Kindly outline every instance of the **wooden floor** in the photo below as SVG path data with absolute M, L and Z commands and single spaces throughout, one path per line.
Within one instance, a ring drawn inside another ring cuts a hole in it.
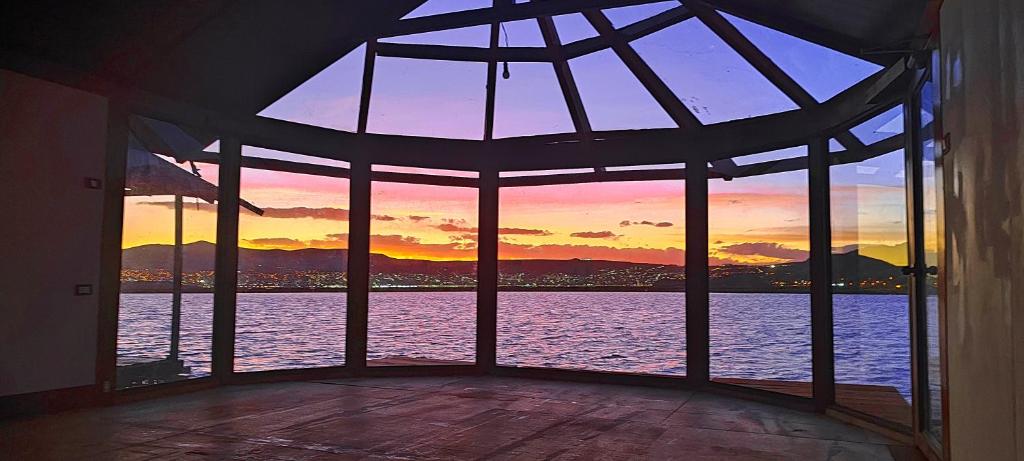
M 450 377 L 442 378 L 374 378 L 234 386 L 117 406 L 0 422 L 0 458 L 16 460 L 55 460 L 236 459 L 243 460 L 506 459 L 610 460 L 614 459 L 757 460 L 909 460 L 909 450 L 877 435 L 822 416 L 702 392 L 491 377 Z
M 900 424 L 907 427 L 912 426 L 912 410 L 910 405 L 903 397 L 896 388 L 889 386 L 850 384 L 836 383 L 836 402 L 841 405 L 860 412 Z M 745 386 L 780 393 L 809 398 L 812 396 L 812 384 L 808 382 L 740 379 L 730 378 L 716 378 L 715 381 L 724 383 Z

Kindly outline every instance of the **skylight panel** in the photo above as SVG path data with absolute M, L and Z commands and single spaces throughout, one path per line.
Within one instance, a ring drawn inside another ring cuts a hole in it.
M 705 25 L 698 20 L 690 19 L 631 43 L 636 50 L 703 124 L 709 124 L 764 115 L 797 109 L 797 105 L 780 91 Z
M 738 165 L 748 165 L 771 161 L 807 156 L 807 146 L 802 145 L 770 151 L 740 156 L 732 159 Z
M 570 65 L 593 131 L 645 128 L 665 128 L 677 126 L 612 50 L 603 50 L 569 61 Z
M 734 26 L 791 77 L 796 81 L 818 101 L 823 102 L 882 69 L 878 65 L 784 33 L 726 14 L 722 13 Z
M 545 43 L 538 24 L 535 19 L 521 20 L 501 23 L 502 28 L 499 32 L 499 46 L 504 47 L 544 47 Z
M 615 28 L 621 28 L 651 17 L 663 12 L 680 6 L 679 1 L 665 1 L 660 2 L 606 9 L 602 10 Z
M 378 57 L 374 68 L 374 80 L 369 110 L 368 131 L 375 133 L 462 139 L 483 139 L 483 118 L 486 93 L 486 63 L 442 61 Z
M 852 128 L 851 131 L 857 138 L 866 144 L 871 144 L 891 137 L 899 134 L 903 132 L 903 105 L 898 105 Z
M 581 40 L 598 36 L 599 34 L 582 14 L 578 13 L 573 13 L 553 17 L 554 24 L 562 44 L 566 44 Z
M 380 40 L 387 43 L 420 44 L 475 47 L 488 47 L 490 39 L 490 26 L 486 25 L 482 25 L 453 29 L 448 29 L 394 37 L 390 37 Z
M 428 0 L 405 16 L 401 19 L 407 19 L 462 11 L 475 9 L 488 8 L 492 6 L 492 0 Z
M 282 97 L 261 111 L 258 115 L 277 119 L 352 132 L 356 131 L 365 51 L 365 45 L 355 49 Z
M 495 97 L 494 138 L 571 132 L 575 131 L 565 100 L 560 88 L 552 65 L 548 63 L 509 63 L 510 79 L 498 78 Z

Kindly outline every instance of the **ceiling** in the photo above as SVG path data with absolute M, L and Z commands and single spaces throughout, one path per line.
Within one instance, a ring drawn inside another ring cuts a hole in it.
M 358 45 L 384 24 L 395 21 L 417 7 L 423 0 L 357 1 L 200 0 L 111 2 L 73 2 L 41 0 L 19 4 L 4 3 L 0 8 L 0 65 L 14 68 L 63 69 L 63 83 L 93 79 L 139 89 L 206 108 L 232 114 L 253 115 Z M 887 54 L 864 54 L 864 50 L 902 48 L 917 32 L 927 0 L 789 0 L 785 2 L 765 2 L 761 0 L 707 0 L 709 4 L 724 11 L 845 52 L 884 63 Z

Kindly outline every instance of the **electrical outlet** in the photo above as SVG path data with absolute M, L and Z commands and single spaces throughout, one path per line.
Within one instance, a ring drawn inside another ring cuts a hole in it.
M 91 189 L 102 189 L 102 182 L 99 178 L 85 177 L 84 180 L 85 187 Z
M 75 296 L 87 296 L 93 294 L 93 286 L 90 284 L 80 284 L 75 286 Z

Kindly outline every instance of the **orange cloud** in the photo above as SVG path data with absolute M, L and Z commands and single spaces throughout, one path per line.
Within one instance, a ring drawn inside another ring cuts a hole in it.
M 610 231 L 584 231 L 582 232 L 575 232 L 570 234 L 571 237 L 583 238 L 606 239 L 615 239 L 620 236 Z

